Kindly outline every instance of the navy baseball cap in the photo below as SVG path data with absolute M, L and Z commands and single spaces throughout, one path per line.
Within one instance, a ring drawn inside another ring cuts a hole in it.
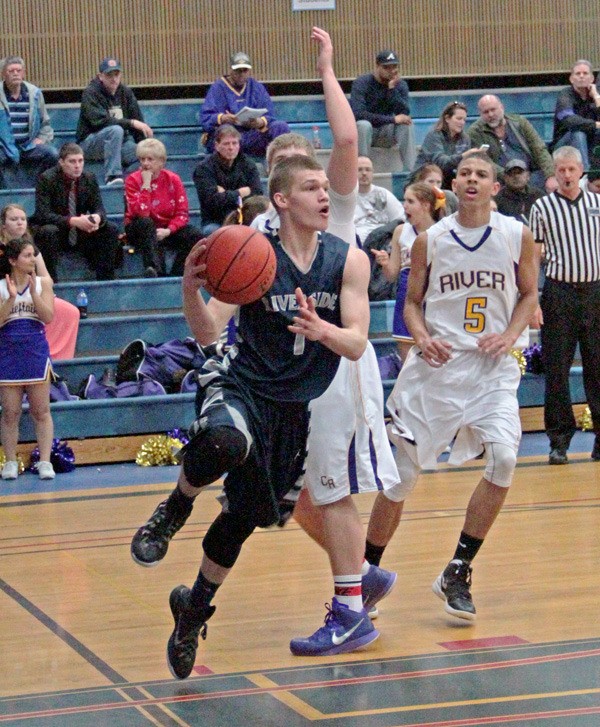
M 113 57 L 105 57 L 101 62 L 99 66 L 99 73 L 109 73 L 122 70 L 121 65 L 119 60 Z
M 376 59 L 376 63 L 379 65 L 399 65 L 399 60 L 397 54 L 391 50 L 382 50 L 377 54 Z

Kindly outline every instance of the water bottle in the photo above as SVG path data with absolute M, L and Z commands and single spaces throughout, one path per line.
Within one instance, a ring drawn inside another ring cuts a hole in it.
M 85 290 L 81 289 L 77 296 L 76 301 L 76 305 L 79 311 L 81 319 L 87 318 L 87 314 L 88 298 Z
M 313 135 L 312 142 L 314 149 L 321 149 L 322 147 L 321 139 L 320 134 L 319 127 L 317 126 L 313 126 Z

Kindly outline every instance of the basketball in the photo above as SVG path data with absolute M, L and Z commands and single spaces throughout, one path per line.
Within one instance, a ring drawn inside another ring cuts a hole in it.
M 206 265 L 205 275 L 206 279 L 205 289 L 219 301 L 239 305 L 251 303 L 261 298 L 271 288 L 276 272 L 276 258 L 272 244 L 261 232 L 245 225 L 230 225 L 219 228 L 206 239 L 206 249 L 203 256 L 203 261 Z

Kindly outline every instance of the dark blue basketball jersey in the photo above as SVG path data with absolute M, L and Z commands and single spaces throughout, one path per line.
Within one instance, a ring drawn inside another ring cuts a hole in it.
M 337 370 L 340 357 L 325 346 L 290 332 L 287 327 L 297 313 L 296 287 L 314 299 L 319 317 L 337 326 L 341 326 L 340 297 L 344 268 L 349 248 L 348 244 L 331 234 L 325 232 L 320 234 L 314 259 L 308 271 L 303 273 L 292 261 L 275 235 L 270 238 L 275 250 L 277 261 L 277 271 L 274 283 L 268 293 L 255 303 L 240 306 L 237 321 L 237 341 L 227 356 L 230 375 L 261 397 L 281 401 L 308 401 L 320 396 L 330 384 Z

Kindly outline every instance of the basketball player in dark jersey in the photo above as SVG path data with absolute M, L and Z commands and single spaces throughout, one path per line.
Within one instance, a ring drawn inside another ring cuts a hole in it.
M 270 178 L 270 195 L 281 217 L 280 235 L 272 237 L 277 259 L 277 274 L 272 288 L 262 300 L 238 308 L 212 299 L 207 305 L 198 291 L 203 286 L 202 241 L 195 246 L 186 262 L 183 280 L 184 313 L 195 337 L 203 345 L 214 342 L 233 314 L 238 315 L 238 342 L 222 362 L 208 361 L 199 379 L 205 393 L 200 416 L 191 429 L 192 438 L 183 453 L 182 469 L 176 489 L 132 539 L 132 558 L 142 565 L 153 565 L 165 555 L 171 538 L 184 523 L 200 490 L 226 474 L 223 510 L 209 528 L 203 542 L 204 555 L 197 580 L 191 589 L 180 585 L 173 590 L 169 600 L 176 626 L 168 642 L 168 664 L 177 678 L 186 678 L 194 666 L 199 634 L 206 635 L 206 622 L 214 612 L 211 600 L 233 566 L 243 544 L 256 527 L 273 525 L 279 519 L 279 501 L 302 477 L 309 421 L 308 402 L 321 395 L 333 380 L 341 355 L 356 361 L 366 348 L 369 317 L 368 287 L 369 263 L 365 254 L 326 232 L 329 212 L 328 181 L 322 166 L 306 156 L 294 156 L 279 165 Z M 347 651 L 369 643 L 379 636 L 365 611 L 356 612 L 334 601 L 328 625 L 331 645 Z

